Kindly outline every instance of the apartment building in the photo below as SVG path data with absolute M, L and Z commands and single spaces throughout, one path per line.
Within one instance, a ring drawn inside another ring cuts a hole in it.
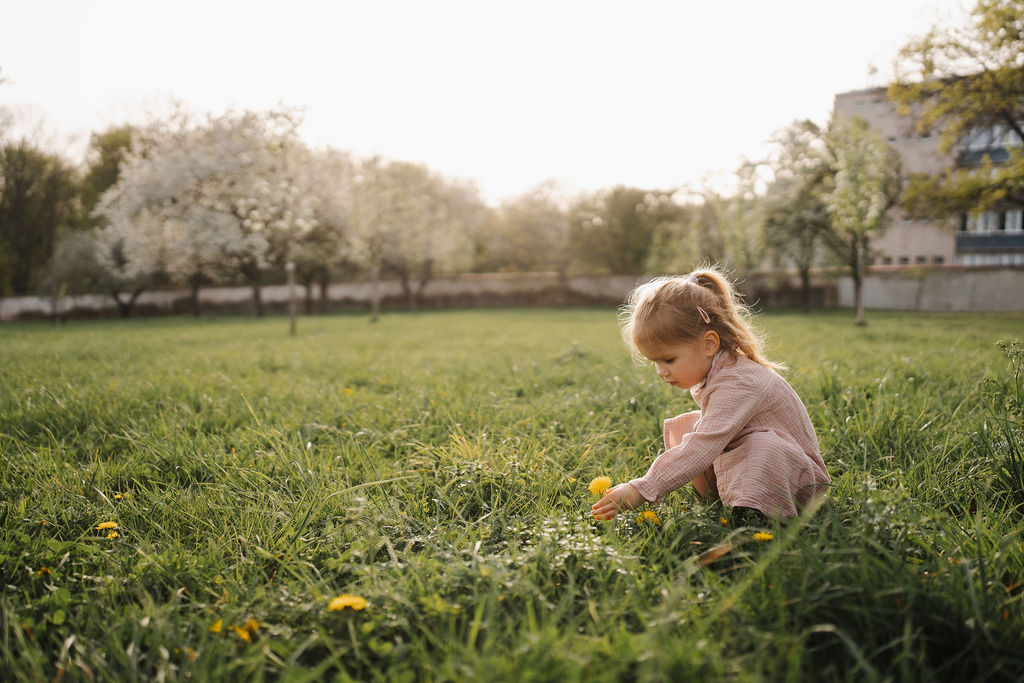
M 968 213 L 939 220 L 910 219 L 897 207 L 890 210 L 887 228 L 873 240 L 872 245 L 877 254 L 875 265 L 940 265 L 949 264 L 975 266 L 1024 266 L 1024 227 L 1021 207 L 1005 206 L 982 212 Z M 940 173 L 951 167 L 968 168 L 978 165 L 987 154 L 994 164 L 1008 158 L 1008 148 L 1022 143 L 1012 131 L 996 127 L 976 131 L 947 155 L 939 151 L 940 135 L 917 132 L 914 116 L 901 116 L 888 98 L 886 88 L 874 88 L 837 94 L 835 98 L 836 119 L 860 116 L 881 132 L 902 157 L 903 173 Z

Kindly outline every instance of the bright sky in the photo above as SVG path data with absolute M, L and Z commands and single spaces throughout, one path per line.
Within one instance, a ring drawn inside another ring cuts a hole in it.
M 42 137 L 71 156 L 80 156 L 90 133 L 121 122 L 139 122 L 175 98 L 197 112 L 268 108 L 280 103 L 305 108 L 304 137 L 312 144 L 424 163 L 448 176 L 473 179 L 489 202 L 517 194 L 551 177 L 578 191 L 624 184 L 646 188 L 677 186 L 731 173 L 746 158 L 762 158 L 772 132 L 801 117 L 825 124 L 836 93 L 884 84 L 898 47 L 933 24 L 957 22 L 963 11 L 961 0 L 539 0 L 272 0 L 178 0 L 172 3 L 141 0 L 0 0 L 0 69 L 9 82 L 0 86 L 0 105 L 14 109 L 22 127 L 43 121 Z

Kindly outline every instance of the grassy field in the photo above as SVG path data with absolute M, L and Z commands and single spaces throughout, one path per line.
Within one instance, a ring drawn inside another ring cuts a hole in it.
M 591 520 L 589 480 L 603 474 L 618 481 L 640 475 L 660 449 L 661 420 L 692 407 L 692 401 L 632 362 L 620 341 L 613 310 L 509 310 L 388 315 L 375 325 L 358 316 L 302 319 L 294 339 L 282 318 L 76 322 L 64 327 L 15 323 L 0 327 L 0 680 L 277 679 L 404 680 L 1020 680 L 1024 672 L 1024 510 L 1020 375 L 997 341 L 1024 337 L 1024 315 L 870 314 L 867 328 L 856 328 L 848 312 L 767 315 L 758 319 L 772 339 L 769 355 L 790 365 L 787 377 L 808 404 L 835 485 L 817 513 L 782 528 L 740 528 L 720 506 L 699 504 L 687 489 L 673 493 L 648 517 L 626 513 L 608 525 Z

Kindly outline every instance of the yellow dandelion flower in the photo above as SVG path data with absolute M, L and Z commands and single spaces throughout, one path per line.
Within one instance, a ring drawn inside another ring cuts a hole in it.
M 600 476 L 593 479 L 588 486 L 588 490 L 595 495 L 601 495 L 611 486 L 612 482 L 611 478 L 607 476 Z
M 220 633 L 223 627 L 223 619 L 219 619 L 211 625 L 208 629 L 210 633 Z
M 119 528 L 117 522 L 111 521 L 106 521 L 108 522 L 103 522 L 97 525 L 96 528 L 98 530 L 115 529 Z
M 113 498 L 119 500 L 123 498 L 122 494 L 118 493 L 114 495 Z
M 728 525 L 728 521 L 727 518 L 723 517 L 721 517 L 720 520 L 721 524 L 724 525 Z
M 52 576 L 51 571 L 47 566 L 41 566 L 39 570 L 35 573 L 39 576 Z
M 367 605 L 367 601 L 361 597 L 348 594 L 342 594 L 332 599 L 327 608 L 328 611 L 338 611 L 346 608 L 350 608 L 354 610 L 363 610 Z
M 250 631 L 243 627 L 237 626 L 233 626 L 232 628 L 239 637 L 243 640 L 248 642 L 252 640 L 251 639 Z
M 661 521 L 655 512 L 651 510 L 644 510 L 637 518 L 637 523 L 649 522 L 660 527 Z
M 346 387 L 344 390 L 347 395 L 354 395 L 354 393 L 355 393 L 353 389 Z
M 754 540 L 761 541 L 769 541 L 774 538 L 773 534 L 766 532 L 757 532 L 753 536 Z
M 119 536 L 118 532 L 114 531 L 111 531 L 106 537 L 107 539 L 112 540 L 118 538 Z

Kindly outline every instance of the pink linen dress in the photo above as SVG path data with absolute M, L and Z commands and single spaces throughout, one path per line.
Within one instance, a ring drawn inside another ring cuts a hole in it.
M 630 482 L 645 499 L 653 503 L 660 501 L 665 494 L 687 484 L 713 464 L 719 497 L 725 505 L 754 508 L 771 517 L 791 517 L 799 514 L 799 509 L 824 494 L 831 481 L 820 453 L 816 436 L 804 404 L 787 382 L 774 371 L 742 356 L 724 352 L 717 356 L 703 382 L 690 390 L 701 409 L 666 420 L 664 424 L 665 451 L 656 458 L 645 475 Z

